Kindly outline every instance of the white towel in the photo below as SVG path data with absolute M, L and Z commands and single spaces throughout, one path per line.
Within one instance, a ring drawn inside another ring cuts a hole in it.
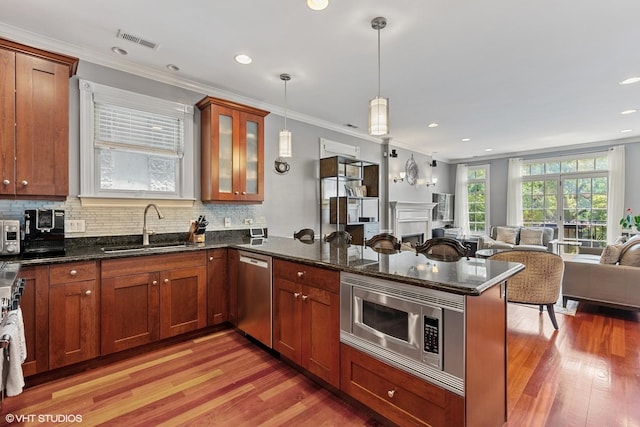
M 7 335 L 10 339 L 9 348 L 9 359 L 7 364 L 4 360 L 0 364 L 0 378 L 6 378 L 5 388 L 7 396 L 15 396 L 21 393 L 25 385 L 22 368 L 22 364 L 26 358 L 26 350 L 23 325 L 21 312 L 19 309 L 8 312 L 0 327 L 0 337 Z M 8 369 L 8 372 L 3 372 L 4 369 Z

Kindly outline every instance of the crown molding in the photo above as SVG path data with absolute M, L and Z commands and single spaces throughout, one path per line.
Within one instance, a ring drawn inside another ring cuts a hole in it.
M 284 108 L 267 103 L 204 83 L 177 76 L 173 73 L 139 65 L 130 62 L 116 57 L 111 54 L 101 54 L 75 45 L 50 38 L 9 25 L 3 25 L 0 29 L 0 37 L 20 43 L 76 57 L 81 60 L 159 82 L 215 97 L 225 99 L 265 110 L 278 115 L 284 116 Z M 383 139 L 374 137 L 362 132 L 347 128 L 341 125 L 287 109 L 287 118 L 369 141 L 381 144 Z

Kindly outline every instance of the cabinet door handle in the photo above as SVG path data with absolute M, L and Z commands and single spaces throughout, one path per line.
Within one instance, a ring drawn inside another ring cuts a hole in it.
M 27 186 L 28 185 L 28 181 L 24 180 L 20 183 L 24 186 Z
M 395 390 L 391 389 L 393 390 L 389 390 L 387 393 L 389 398 L 393 398 L 395 394 Z
M 299 278 L 303 277 L 305 273 L 305 271 L 298 271 L 297 274 Z
M 305 301 L 309 298 L 308 295 L 303 295 L 302 298 L 303 301 Z
M 152 283 L 152 285 L 156 285 L 159 283 L 155 280 L 153 280 Z
M 298 298 L 301 294 L 302 293 L 296 292 L 292 295 L 294 295 L 294 298 Z
M 248 193 L 245 191 L 243 191 L 242 194 L 245 195 Z
M 236 195 L 237 195 L 240 193 L 237 191 L 233 193 Z
M 71 270 L 70 273 L 71 276 L 75 276 L 77 275 L 77 271 L 75 270 Z
M 209 257 L 209 261 L 212 261 L 214 259 L 211 255 L 211 257 Z
M 86 290 L 85 293 L 85 295 L 91 295 L 92 293 L 92 291 L 90 290 Z
M 164 283 L 169 283 L 170 280 L 167 278 L 165 278 L 164 281 Z
M 8 185 L 12 182 L 10 180 L 6 179 L 4 179 L 3 182 L 4 185 Z

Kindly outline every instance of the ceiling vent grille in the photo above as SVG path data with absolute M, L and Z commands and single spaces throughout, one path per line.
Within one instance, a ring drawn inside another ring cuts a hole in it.
M 158 48 L 159 44 L 142 38 L 129 33 L 122 30 L 118 30 L 117 38 L 123 39 L 140 45 L 148 48 L 156 50 Z

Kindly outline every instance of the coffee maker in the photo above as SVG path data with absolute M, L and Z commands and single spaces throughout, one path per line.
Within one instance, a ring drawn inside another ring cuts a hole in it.
M 22 248 L 23 254 L 31 254 L 35 255 L 42 254 L 64 254 L 65 250 L 65 214 L 64 210 L 48 209 L 38 209 L 34 210 L 25 210 L 25 217 L 24 238 Z

